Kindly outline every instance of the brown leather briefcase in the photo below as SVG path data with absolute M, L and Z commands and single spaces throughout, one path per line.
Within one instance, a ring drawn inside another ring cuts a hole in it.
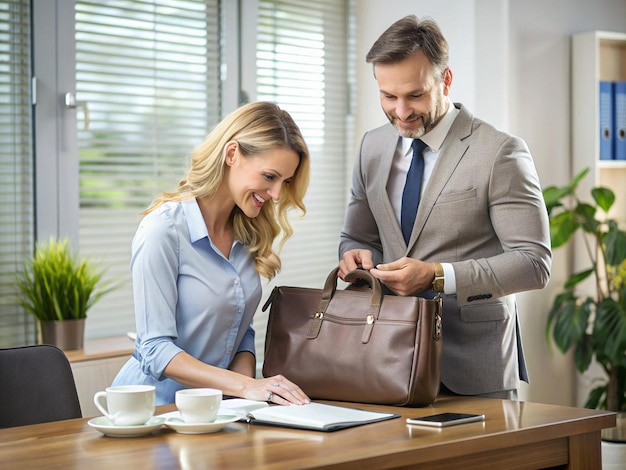
M 383 295 L 380 282 L 367 271 L 355 269 L 346 278 L 347 282 L 365 281 L 369 288 L 337 289 L 337 268 L 328 275 L 323 289 L 280 286 L 274 289 L 263 310 L 271 304 L 267 328 L 263 374 L 266 378 L 280 373 L 301 387 L 310 398 L 403 406 L 423 406 L 431 404 L 437 396 L 440 381 L 441 335 L 441 298 L 431 299 Z

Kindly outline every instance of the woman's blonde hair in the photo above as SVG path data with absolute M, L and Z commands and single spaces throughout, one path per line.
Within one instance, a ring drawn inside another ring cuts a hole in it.
M 254 257 L 255 269 L 266 278 L 271 279 L 277 274 L 281 266 L 280 258 L 273 248 L 274 241 L 282 231 L 282 238 L 278 247 L 279 252 L 287 239 L 294 233 L 288 219 L 288 211 L 293 208 L 299 209 L 302 216 L 307 212 L 303 201 L 309 183 L 310 171 L 310 158 L 307 146 L 298 127 L 290 115 L 272 102 L 256 102 L 241 106 L 220 122 L 200 144 L 192 151 L 190 166 L 174 192 L 164 192 L 157 197 L 143 214 L 147 214 L 165 202 L 214 196 L 223 181 L 225 173 L 226 147 L 231 142 L 236 141 L 243 156 L 251 156 L 275 149 L 288 149 L 294 151 L 299 157 L 300 161 L 294 176 L 289 184 L 285 185 L 277 202 L 270 200 L 263 205 L 257 218 L 248 218 L 237 205 L 231 214 L 235 238 L 245 245 Z

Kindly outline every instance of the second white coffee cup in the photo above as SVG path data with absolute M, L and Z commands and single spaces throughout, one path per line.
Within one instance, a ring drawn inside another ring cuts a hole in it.
M 114 386 L 106 388 L 105 391 L 99 391 L 94 396 L 94 402 L 98 409 L 116 426 L 132 426 L 145 424 L 154 415 L 155 409 L 155 387 L 150 385 L 125 385 L 123 386 Z M 102 403 L 102 399 L 106 399 L 106 408 Z
M 178 390 L 175 395 L 175 404 L 183 420 L 187 423 L 210 423 L 216 420 L 222 400 L 222 391 L 218 389 L 206 388 L 193 388 L 189 389 Z

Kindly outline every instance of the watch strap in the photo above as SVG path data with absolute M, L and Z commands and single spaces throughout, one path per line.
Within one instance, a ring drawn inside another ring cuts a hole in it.
M 442 265 L 438 262 L 433 263 L 435 270 L 435 276 L 432 285 L 432 291 L 437 292 L 444 293 L 444 271 Z

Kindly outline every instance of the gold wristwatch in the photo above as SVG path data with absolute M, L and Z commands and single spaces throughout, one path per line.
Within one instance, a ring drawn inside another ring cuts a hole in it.
M 432 285 L 432 290 L 435 292 L 444 293 L 444 271 L 442 265 L 436 262 L 432 264 L 434 264 L 435 272 L 435 276 Z

